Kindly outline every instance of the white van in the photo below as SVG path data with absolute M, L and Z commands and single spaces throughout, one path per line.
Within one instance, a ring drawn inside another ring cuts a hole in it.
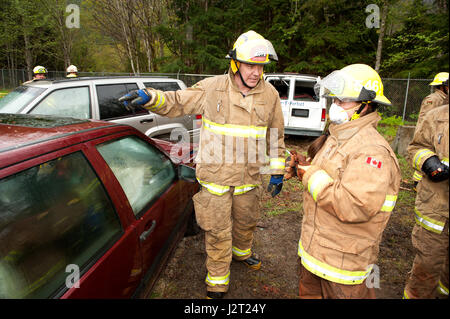
M 319 76 L 285 73 L 264 74 L 265 80 L 273 85 L 279 92 L 284 119 L 285 135 L 320 136 L 324 130 L 326 121 L 327 105 L 326 99 L 322 97 L 322 92 L 320 92 L 320 96 L 316 96 L 314 89 L 314 85 L 320 80 Z

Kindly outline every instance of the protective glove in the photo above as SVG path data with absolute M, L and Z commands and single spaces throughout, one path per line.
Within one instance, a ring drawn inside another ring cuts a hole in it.
M 423 164 L 422 167 L 422 171 L 429 177 L 431 181 L 436 182 L 440 182 L 449 179 L 449 167 L 440 161 L 438 156 L 434 155 L 426 160 Z
M 297 175 L 300 181 L 302 181 L 303 177 L 306 172 L 310 167 L 311 164 L 310 159 L 302 155 L 297 155 L 298 162 L 297 169 Z
M 139 106 L 142 106 L 146 104 L 152 99 L 153 95 L 153 93 L 145 89 L 141 90 L 134 90 L 119 98 L 118 102 L 123 102 L 126 108 L 130 110 L 135 108 Z
M 284 174 L 284 179 L 287 180 L 295 176 L 297 176 L 297 169 L 298 161 L 297 154 L 295 150 L 292 150 L 286 160 L 287 167 L 285 168 L 286 172 L 285 176 Z
M 271 192 L 272 197 L 274 197 L 280 193 L 283 185 L 283 175 L 272 175 L 267 189 L 268 192 Z M 273 188 L 273 192 L 272 190 Z

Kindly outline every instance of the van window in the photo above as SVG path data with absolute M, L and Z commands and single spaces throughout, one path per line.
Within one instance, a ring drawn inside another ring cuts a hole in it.
M 162 193 L 175 180 L 175 172 L 171 161 L 162 153 L 157 149 L 137 137 L 128 137 L 102 144 L 97 147 L 99 151 L 112 170 L 114 174 L 124 190 L 135 215 L 138 216 L 145 207 Z
M 298 101 L 311 101 L 315 102 L 319 101 L 319 98 L 315 95 L 314 86 L 317 83 L 314 81 L 303 81 L 295 80 L 294 96 L 293 100 Z
M 90 106 L 90 96 L 88 87 L 73 87 L 69 88 L 59 89 L 52 92 L 41 101 L 37 106 L 32 109 L 31 114 L 53 115 L 78 118 L 83 119 L 88 119 L 91 117 Z
M 280 99 L 283 100 L 288 99 L 289 95 L 289 80 L 279 79 L 281 80 L 276 79 L 272 79 L 268 81 L 271 83 L 279 93 Z
M 178 83 L 174 82 L 145 82 L 144 85 L 146 87 L 152 88 L 157 90 L 166 91 L 173 91 L 180 90 L 180 87 Z
M 48 298 L 66 286 L 66 280 L 70 273 L 66 272 L 66 267 L 76 265 L 83 273 L 83 267 L 97 258 L 121 236 L 122 228 L 117 215 L 100 181 L 81 152 L 77 152 L 72 154 L 55 159 L 0 180 L 0 298 Z
M 133 90 L 139 89 L 136 83 L 125 83 L 123 84 L 96 85 L 99 107 L 100 117 L 101 120 L 105 120 L 123 117 L 132 116 L 136 113 L 140 113 L 147 114 L 148 112 L 143 109 L 128 110 L 124 105 L 118 101 L 119 98 Z

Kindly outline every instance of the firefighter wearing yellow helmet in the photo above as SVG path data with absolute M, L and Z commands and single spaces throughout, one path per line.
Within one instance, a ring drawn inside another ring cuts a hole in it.
M 176 117 L 188 114 L 202 114 L 202 123 L 196 169 L 196 177 L 202 188 L 193 198 L 197 222 L 205 232 L 206 260 L 207 275 L 205 280 L 207 293 L 207 298 L 222 298 L 229 288 L 230 276 L 230 263 L 234 259 L 257 271 L 261 266 L 261 260 L 254 255 L 252 250 L 253 234 L 260 216 L 259 201 L 261 194 L 262 172 L 271 175 L 268 191 L 275 197 L 282 189 L 285 164 L 284 123 L 278 92 L 272 85 L 262 79 L 264 65 L 277 58 L 271 43 L 254 31 L 248 31 L 238 38 L 228 56 L 231 62 L 228 74 L 207 78 L 185 90 L 171 91 L 162 91 L 148 88 L 131 92 L 119 99 L 128 107 L 141 105 L 150 111 L 169 117 Z M 266 154 L 270 159 L 266 164 Z
M 33 72 L 33 80 L 36 79 L 46 79 L 48 73 L 46 68 L 38 65 L 39 66 L 34 67 Z
M 78 75 L 78 70 L 76 66 L 74 65 L 70 65 L 66 70 L 67 75 L 65 76 L 68 78 L 76 78 Z
M 417 127 L 420 125 L 426 113 L 431 110 L 444 104 L 446 99 L 448 99 L 448 94 L 449 90 L 448 86 L 449 72 L 441 72 L 436 74 L 432 82 L 429 83 L 430 86 L 434 88 L 434 92 L 425 97 L 422 102 L 420 108 L 418 120 L 416 126 Z M 422 173 L 416 170 L 413 176 L 414 186 L 415 191 L 419 182 L 422 178 Z
M 315 88 L 318 92 L 325 90 L 325 96 L 332 99 L 330 114 L 330 124 L 326 133 L 314 141 L 308 149 L 308 159 L 299 157 L 300 165 L 294 164 L 299 178 L 305 187 L 303 194 L 303 217 L 301 235 L 298 246 L 298 254 L 300 258 L 299 289 L 300 298 L 328 299 L 367 298 L 375 298 L 375 288 L 369 276 L 375 270 L 382 233 L 394 208 L 400 187 L 401 173 L 395 154 L 387 142 L 377 131 L 376 127 L 380 117 L 375 110 L 379 104 L 389 105 L 390 101 L 384 95 L 382 82 L 377 72 L 367 65 L 361 64 L 353 64 L 333 72 L 318 83 Z

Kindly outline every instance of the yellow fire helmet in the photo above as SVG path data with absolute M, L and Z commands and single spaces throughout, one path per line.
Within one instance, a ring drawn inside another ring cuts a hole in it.
M 379 74 L 370 66 L 363 64 L 351 64 L 339 70 L 334 71 L 316 84 L 314 88 L 318 96 L 320 93 L 320 87 L 324 87 L 325 97 L 336 98 L 342 101 L 374 102 L 385 105 L 391 105 L 391 102 L 385 97 L 383 92 L 384 88 Z
M 444 82 L 449 79 L 449 73 L 447 72 L 441 72 L 437 74 L 436 75 L 431 83 L 428 84 L 431 86 L 436 86 L 443 85 L 443 81 Z
M 241 62 L 251 64 L 267 64 L 271 62 L 271 60 L 278 61 L 278 58 L 271 42 L 265 39 L 259 34 L 251 30 L 240 35 L 234 44 L 233 48 L 225 58 L 231 59 L 231 66 L 233 73 L 237 72 Z
M 47 71 L 45 67 L 41 66 L 36 66 L 35 68 L 34 66 L 33 73 L 36 74 L 47 74 Z

